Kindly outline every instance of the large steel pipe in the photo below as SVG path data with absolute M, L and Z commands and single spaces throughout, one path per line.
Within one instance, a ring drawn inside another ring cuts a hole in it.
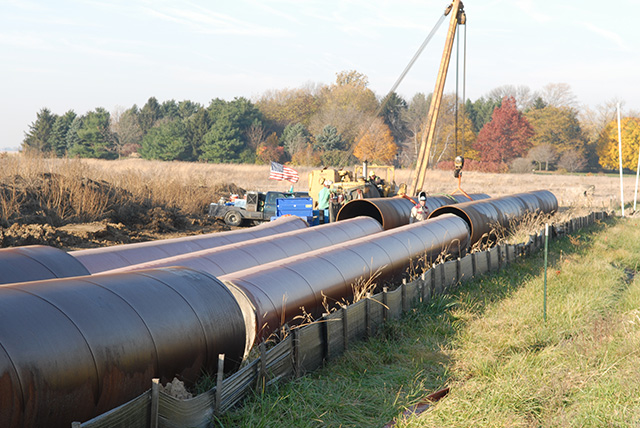
M 339 211 L 336 218 L 339 221 L 360 216 L 366 216 L 371 217 L 380 223 L 385 230 L 391 229 L 408 223 L 411 210 L 413 204 L 408 199 L 402 198 L 372 198 L 370 199 L 355 199 L 345 204 Z
M 252 313 L 245 316 L 247 320 L 254 318 L 254 326 L 247 325 L 247 331 L 256 329 L 256 337 L 266 337 L 283 323 L 290 321 L 301 313 L 301 308 L 316 316 L 323 311 L 325 303 L 331 305 L 349 298 L 353 295 L 352 287 L 360 281 L 366 281 L 375 276 L 381 275 L 373 281 L 379 284 L 391 275 L 405 270 L 411 260 L 422 258 L 433 259 L 445 250 L 454 253 L 467 247 L 469 234 L 466 222 L 458 217 L 450 215 L 408 225 L 351 241 L 223 276 L 219 278 L 247 300 L 246 308 L 252 306 Z M 247 339 L 252 342 L 254 338 L 248 335 Z
M 371 217 L 359 217 L 353 219 L 275 235 L 223 246 L 212 249 L 194 252 L 178 256 L 152 261 L 146 263 L 124 267 L 110 272 L 127 271 L 169 266 L 182 266 L 187 267 L 217 276 L 223 275 L 318 249 L 381 232 L 383 227 Z
M 408 224 L 411 216 L 411 210 L 415 204 L 406 198 L 394 197 L 396 198 L 383 198 L 357 199 L 350 201 L 341 208 L 337 216 L 337 220 L 339 221 L 360 216 L 368 216 L 377 220 L 383 227 L 386 230 Z M 426 206 L 430 212 L 444 205 L 456 204 L 462 202 L 469 201 L 468 197 L 461 195 L 449 196 L 445 195 L 427 196 Z M 476 200 L 490 198 L 485 194 L 471 194 L 472 200 Z
M 531 195 L 535 196 L 539 200 L 541 212 L 548 214 L 558 211 L 558 202 L 556 196 L 551 192 L 547 190 L 540 190 L 536 191 L 533 191 L 518 195 L 522 198 Z
M 0 284 L 4 284 L 58 278 L 88 275 L 88 270 L 77 260 L 64 251 L 51 247 L 40 245 L 0 249 Z
M 308 227 L 305 221 L 298 217 L 290 216 L 280 218 L 274 221 L 250 228 L 219 233 L 215 233 L 139 243 L 75 251 L 69 253 L 82 263 L 92 274 L 116 269 L 126 266 L 138 264 L 150 261 L 229 244 L 301 229 Z
M 497 228 L 510 228 L 513 222 L 521 218 L 528 213 L 534 214 L 539 213 L 550 214 L 556 211 L 558 207 L 557 199 L 550 191 L 542 190 L 507 196 L 440 207 L 430 214 L 429 218 L 434 218 L 446 214 L 453 214 L 463 219 L 468 225 L 470 232 L 470 246 L 494 234 Z
M 151 378 L 160 377 L 164 383 L 176 376 L 188 382 L 193 381 L 205 370 L 216 371 L 218 354 L 225 354 L 225 370 L 235 370 L 243 358 L 246 332 L 243 315 L 234 297 L 222 283 L 209 275 L 184 268 L 171 268 L 120 274 L 48 280 L 1 286 L 0 292 L 0 427 L 69 427 L 72 421 L 87 420 L 126 402 L 148 389 Z
M 455 199 L 456 203 L 461 203 L 486 199 L 489 199 L 491 196 L 487 194 L 475 193 L 469 194 L 468 197 L 463 194 L 455 193 L 457 194 L 451 195 L 448 196 L 454 199 Z M 447 204 L 442 204 L 445 205 Z

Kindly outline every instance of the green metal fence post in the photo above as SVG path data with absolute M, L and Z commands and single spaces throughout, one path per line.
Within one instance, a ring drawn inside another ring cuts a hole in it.
M 548 247 L 549 229 L 548 224 L 545 224 L 545 233 L 544 256 L 544 289 L 543 316 L 545 323 L 547 319 L 547 275 L 548 253 Z

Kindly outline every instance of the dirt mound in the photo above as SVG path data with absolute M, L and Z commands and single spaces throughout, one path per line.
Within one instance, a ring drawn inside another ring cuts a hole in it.
M 14 224 L 47 224 L 58 227 L 68 224 L 106 221 L 110 223 L 121 224 L 137 229 L 150 229 L 158 232 L 173 231 L 187 226 L 190 222 L 185 215 L 180 212 L 179 208 L 154 204 L 148 199 L 136 198 L 128 191 L 105 182 L 84 178 L 74 180 L 58 174 L 45 173 L 28 180 L 20 176 L 15 176 L 0 184 L 0 199 L 5 207 L 0 218 L 0 227 L 8 227 Z
M 33 224 L 23 225 L 17 223 L 6 229 L 0 229 L 0 247 L 8 247 L 30 245 L 47 245 L 57 247 L 61 247 L 78 245 L 82 240 L 81 238 L 57 229 L 47 224 Z
M 125 225 L 102 222 L 91 223 L 72 224 L 57 228 L 47 224 L 21 224 L 15 223 L 8 228 L 0 228 L 0 247 L 6 247 L 32 245 L 47 245 L 59 248 L 75 248 L 101 246 L 128 243 L 133 241 Z
M 145 213 L 145 215 L 148 219 L 146 226 L 155 232 L 171 232 L 185 228 L 191 225 L 191 223 L 187 217 L 181 213 L 179 209 L 175 208 L 163 208 L 157 207 Z
M 226 184 L 217 184 L 213 189 L 211 202 L 218 202 L 222 198 L 229 201 L 230 195 L 235 194 L 239 195 L 242 199 L 245 196 L 247 191 L 233 183 Z
M 74 179 L 57 174 L 49 173 L 44 173 L 34 177 L 26 179 L 19 175 L 11 177 L 0 184 L 0 199 L 3 203 L 3 211 L 0 226 L 8 227 L 12 224 L 49 224 L 55 226 L 60 226 L 67 223 L 100 220 L 107 218 L 121 207 L 134 199 L 128 191 L 115 187 L 104 181 L 98 181 L 86 178 Z
M 174 377 L 173 382 L 169 382 L 165 385 L 160 385 L 160 389 L 167 394 L 181 400 L 191 399 L 193 396 L 185 387 L 184 383 L 178 379 Z
M 95 222 L 89 223 L 72 224 L 66 225 L 58 229 L 59 231 L 76 237 L 80 239 L 84 242 L 87 241 L 107 243 L 127 243 L 131 242 L 131 238 L 127 229 L 123 224 L 116 224 L 104 222 Z
M 27 179 L 17 175 L 0 182 L 0 247 L 28 245 L 48 245 L 61 248 L 86 248 L 142 241 L 218 231 L 223 229 L 204 214 L 190 217 L 184 214 L 179 207 L 155 203 L 148 198 L 136 197 L 128 191 L 106 182 L 84 178 L 72 178 L 57 174 L 46 173 Z M 227 199 L 231 193 L 244 194 L 245 190 L 233 184 L 216 186 L 212 201 L 223 196 Z

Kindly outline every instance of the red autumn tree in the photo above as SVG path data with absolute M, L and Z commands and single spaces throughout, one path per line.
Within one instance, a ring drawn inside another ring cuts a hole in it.
M 258 163 L 267 164 L 271 161 L 283 163 L 284 157 L 284 147 L 279 145 L 277 136 L 275 132 L 274 132 L 263 142 L 259 144 L 256 150 L 256 162 Z
M 517 108 L 515 98 L 511 97 L 505 97 L 502 101 L 502 105 L 494 110 L 491 121 L 484 126 L 479 133 L 474 147 L 479 153 L 482 161 L 489 162 L 498 162 L 507 163 L 514 159 L 525 155 L 528 150 L 532 145 L 531 140 L 534 135 L 534 130 L 528 121 Z

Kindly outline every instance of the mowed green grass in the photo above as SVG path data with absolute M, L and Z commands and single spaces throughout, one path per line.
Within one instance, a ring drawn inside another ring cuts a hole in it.
M 282 383 L 246 400 L 241 408 L 226 414 L 217 422 L 219 426 L 286 427 L 379 427 L 395 419 L 398 427 L 478 427 L 565 427 L 636 426 L 640 424 L 640 275 L 635 277 L 640 261 L 640 219 L 615 219 L 550 243 L 549 252 L 547 321 L 543 321 L 543 252 L 518 261 L 502 271 L 462 285 L 446 296 L 441 296 L 411 311 L 399 321 L 388 324 L 379 336 L 354 346 L 343 356 L 327 365 L 324 369 L 288 383 Z M 422 414 L 399 417 L 403 411 L 447 385 L 451 393 Z

